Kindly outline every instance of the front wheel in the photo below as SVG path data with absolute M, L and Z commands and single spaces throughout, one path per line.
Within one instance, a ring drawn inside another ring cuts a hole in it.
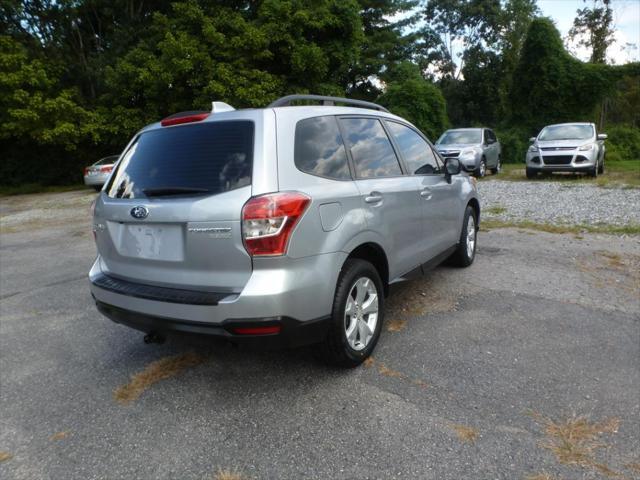
M 496 175 L 500 173 L 501 169 L 501 159 L 502 158 L 498 157 L 497 163 L 495 167 L 491 169 L 492 174 Z
M 469 267 L 473 262 L 475 257 L 477 242 L 477 218 L 475 210 L 471 206 L 467 206 L 463 221 L 463 227 L 457 248 L 450 258 L 452 264 L 461 267 Z
M 483 178 L 486 174 L 486 159 L 482 158 L 479 165 L 475 171 L 475 175 L 479 178 Z
M 598 170 L 598 174 L 603 174 L 604 172 L 604 156 L 600 164 L 599 165 Z
M 348 259 L 344 265 L 337 284 L 332 312 L 331 324 L 326 338 L 318 347 L 318 351 L 325 361 L 334 365 L 350 368 L 360 365 L 373 351 L 380 335 L 384 314 L 384 298 L 382 281 L 378 272 L 372 264 L 364 260 L 358 259 Z
M 537 171 L 533 169 L 529 168 L 526 168 L 526 178 L 529 179 L 535 179 L 537 176 Z

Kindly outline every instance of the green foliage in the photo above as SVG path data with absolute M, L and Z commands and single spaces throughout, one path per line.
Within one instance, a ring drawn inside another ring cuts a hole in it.
M 500 142 L 502 150 L 501 157 L 503 163 L 524 163 L 526 152 L 530 144 L 528 139 L 533 135 L 527 133 L 527 131 L 520 128 L 515 128 L 511 128 L 503 129 L 499 129 L 495 132 L 497 137 Z
M 0 151 L 0 185 L 78 183 L 83 167 L 108 154 L 119 153 L 133 133 L 146 124 L 178 111 L 209 108 L 212 100 L 223 100 L 237 107 L 261 107 L 279 96 L 294 93 L 315 93 L 378 100 L 398 114 L 409 119 L 433 139 L 451 124 L 456 126 L 481 125 L 498 128 L 505 162 L 521 162 L 530 137 L 546 124 L 559 121 L 597 120 L 611 136 L 608 145 L 611 158 L 638 158 L 637 128 L 640 123 L 640 63 L 616 67 L 578 62 L 565 51 L 559 35 L 549 20 L 534 18 L 538 11 L 535 0 L 158 0 L 74 0 L 52 1 L 6 0 L 0 3 Z M 465 42 L 461 58 L 454 58 L 454 42 Z M 586 26 L 597 34 L 597 21 Z M 595 41 L 588 45 L 599 59 Z M 608 130 L 607 123 L 621 124 Z
M 623 125 L 611 125 L 606 131 L 608 138 L 606 142 L 606 150 L 607 160 L 616 161 L 621 161 L 640 160 L 640 129 Z
M 398 66 L 392 73 L 393 80 L 387 84 L 385 92 L 376 100 L 394 113 L 409 120 L 432 140 L 436 139 L 439 134 L 448 127 L 448 121 L 446 113 L 446 105 L 443 95 L 437 86 L 421 77 L 420 73 L 416 66 L 407 62 Z
M 512 121 L 525 128 L 532 130 L 538 129 L 547 124 L 572 121 L 593 120 L 596 107 L 615 85 L 615 81 L 623 71 L 618 67 L 595 64 L 585 64 L 574 58 L 565 50 L 559 32 L 549 18 L 538 18 L 531 23 L 514 76 L 511 94 L 512 112 Z

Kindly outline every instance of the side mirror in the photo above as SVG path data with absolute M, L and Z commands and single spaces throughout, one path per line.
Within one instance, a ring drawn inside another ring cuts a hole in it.
M 445 176 L 450 180 L 451 176 L 460 174 L 461 170 L 461 166 L 460 161 L 456 158 L 446 158 L 444 167 L 445 171 Z
M 598 134 L 597 137 L 598 140 L 606 140 L 608 137 L 608 135 L 606 134 Z
M 534 143 L 536 139 L 536 137 L 530 137 L 529 140 L 530 143 Z

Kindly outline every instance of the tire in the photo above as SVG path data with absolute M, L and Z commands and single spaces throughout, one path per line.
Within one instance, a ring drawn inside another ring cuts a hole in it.
M 598 167 L 598 174 L 604 174 L 604 157 L 603 157 L 601 162 Z
M 462 267 L 469 267 L 473 262 L 475 257 L 477 244 L 477 218 L 475 210 L 471 206 L 467 206 L 464 216 L 461 234 L 457 248 L 450 258 L 450 263 L 455 266 Z M 469 235 L 470 227 L 473 231 L 473 235 Z M 469 245 L 468 241 L 472 240 L 472 245 Z
M 535 179 L 537 176 L 537 171 L 533 169 L 527 168 L 526 169 L 526 178 L 529 179 Z
M 589 170 L 588 169 L 587 175 L 590 177 L 595 178 L 597 177 L 599 172 L 599 168 L 597 164 L 595 166 Z
M 93 186 L 93 187 L 96 192 L 100 192 L 101 191 L 103 186 L 101 184 L 100 186 L 97 185 Z
M 495 167 L 491 169 L 492 174 L 495 175 L 499 174 L 501 170 L 501 159 L 499 156 L 497 162 L 496 167 Z
M 336 288 L 333 305 L 331 323 L 327 336 L 324 341 L 317 346 L 317 352 L 322 359 L 329 364 L 345 368 L 352 368 L 359 365 L 370 356 L 378 341 L 382 327 L 384 315 L 384 292 L 382 283 L 379 273 L 371 263 L 360 259 L 348 259 L 345 263 L 340 274 Z M 367 305 L 372 295 L 372 289 L 375 289 L 377 308 L 374 320 L 369 314 L 365 314 L 362 305 Z M 353 315 L 347 318 L 347 308 L 352 309 Z M 349 330 L 353 332 L 353 337 L 349 340 L 348 335 Z M 369 326 L 366 330 L 363 325 Z M 363 332 L 365 337 L 363 342 Z
M 479 178 L 483 178 L 486 174 L 486 161 L 484 157 L 483 157 L 478 167 L 474 172 L 474 175 Z

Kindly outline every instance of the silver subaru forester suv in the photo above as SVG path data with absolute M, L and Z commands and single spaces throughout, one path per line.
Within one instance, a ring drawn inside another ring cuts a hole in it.
M 281 98 L 264 109 L 235 110 L 222 102 L 214 102 L 212 112 L 186 112 L 172 116 L 139 130 L 123 152 L 109 180 L 95 202 L 93 228 L 98 254 L 90 272 L 91 291 L 99 311 L 114 321 L 146 332 L 145 341 L 160 341 L 171 331 L 217 335 L 238 343 L 284 346 L 315 344 L 327 361 L 344 366 L 356 366 L 370 355 L 380 335 L 388 287 L 447 259 L 462 267 L 474 261 L 480 207 L 474 182 L 461 169 L 457 158 L 444 163 L 425 136 L 411 124 L 373 103 L 339 98 L 295 95 Z M 291 106 L 296 103 L 315 101 L 322 105 Z

